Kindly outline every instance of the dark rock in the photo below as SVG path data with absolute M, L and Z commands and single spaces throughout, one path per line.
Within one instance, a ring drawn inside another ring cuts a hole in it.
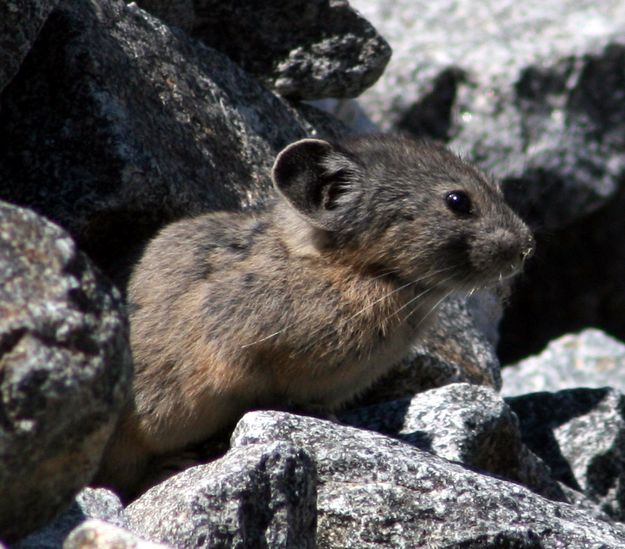
M 316 464 L 319 477 L 317 503 L 318 520 L 317 543 L 319 547 L 496 547 L 621 547 L 625 542 L 625 530 L 596 518 L 567 504 L 547 500 L 518 485 L 480 474 L 399 441 L 376 434 L 315 419 L 274 412 L 254 412 L 246 415 L 239 423 L 232 438 L 233 447 L 243 450 L 245 446 L 280 440 L 306 448 Z
M 63 0 L 50 16 L 20 72 L 2 95 L 0 117 L 0 198 L 36 209 L 68 229 L 80 245 L 97 263 L 122 284 L 126 268 L 133 255 L 159 227 L 177 218 L 212 210 L 237 210 L 262 203 L 271 187 L 269 172 L 276 153 L 285 145 L 306 135 L 335 134 L 338 124 L 311 107 L 299 111 L 270 93 L 222 54 L 190 40 L 183 33 L 173 31 L 144 11 L 115 0 Z M 317 131 L 323 118 L 327 131 Z
M 506 399 L 520 418 L 524 442 L 550 465 L 555 478 L 575 489 L 580 490 L 592 501 L 596 502 L 604 512 L 616 520 L 625 521 L 625 398 L 622 393 L 609 388 L 564 390 L 556 393 L 537 393 Z
M 208 45 L 223 52 L 247 71 L 282 96 L 300 99 L 318 99 L 328 97 L 355 97 L 375 82 L 381 75 L 391 56 L 391 50 L 387 43 L 364 18 L 351 8 L 347 0 L 294 0 L 275 2 L 257 2 L 250 0 L 227 3 L 216 0 L 182 1 L 144 0 L 137 3 L 168 23 L 185 28 Z
M 103 489 L 84 488 L 76 497 L 73 503 L 51 523 L 21 540 L 17 544 L 13 545 L 13 549 L 57 549 L 63 546 L 64 541 L 72 530 L 83 523 L 89 518 L 98 519 L 117 526 L 124 526 L 123 507 L 119 498 L 111 491 Z
M 452 297 L 442 303 L 431 327 L 415 345 L 410 355 L 378 382 L 357 401 L 357 405 L 371 404 L 410 396 L 422 391 L 452 383 L 465 382 L 492 387 L 498 390 L 501 386 L 499 364 L 493 347 L 484 334 L 477 326 L 467 307 L 466 299 L 462 297 Z
M 161 544 L 151 542 L 140 538 L 128 531 L 106 522 L 96 519 L 92 519 L 82 524 L 72 532 L 64 544 L 62 549 L 171 549 L 171 547 Z
M 47 16 L 59 0 L 4 0 L 0 5 L 0 93 L 17 72 L 22 61 L 28 52 Z
M 355 410 L 341 415 L 340 419 L 350 425 L 375 431 L 392 436 L 451 461 L 456 461 L 522 483 L 537 493 L 554 500 L 567 501 L 565 494 L 551 476 L 549 468 L 523 445 L 516 416 L 498 394 L 493 389 L 465 384 L 454 384 L 424 392 L 410 399 L 398 400 Z
M 314 464 L 304 450 L 282 442 L 269 442 L 231 450 L 220 460 L 188 469 L 148 491 L 126 509 L 125 516 L 131 529 L 139 535 L 180 548 L 221 547 L 262 548 L 315 548 L 316 506 L 316 474 Z
M 556 391 L 580 387 L 599 388 L 609 386 L 625 392 L 625 345 L 597 329 L 588 329 L 576 335 L 568 335 L 554 341 L 539 355 L 527 358 L 516 364 L 504 368 L 502 373 L 503 381 L 502 395 L 507 396 L 515 396 L 538 391 Z
M 2 440 L 0 466 L 0 537 L 11 540 L 24 535 L 40 526 L 69 504 L 81 487 L 88 483 L 98 465 L 101 453 L 127 395 L 131 368 L 127 337 L 127 327 L 118 292 L 96 271 L 63 230 L 27 210 L 0 203 L 0 435 Z

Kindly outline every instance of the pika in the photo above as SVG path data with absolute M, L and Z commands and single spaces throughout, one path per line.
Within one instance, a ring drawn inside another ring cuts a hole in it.
M 409 347 L 431 320 L 436 307 L 451 293 L 486 286 L 519 272 L 534 246 L 530 230 L 506 204 L 496 183 L 441 145 L 394 136 L 360 136 L 337 143 L 305 138 L 286 147 L 276 158 L 272 172 L 276 197 L 263 211 L 250 213 L 211 213 L 173 223 L 154 237 L 134 270 L 128 287 L 132 351 L 135 365 L 134 402 L 121 419 L 104 458 L 99 479 L 125 493 L 133 492 L 150 459 L 208 438 L 233 423 L 248 409 L 275 405 L 332 411 L 364 390 L 408 353 Z

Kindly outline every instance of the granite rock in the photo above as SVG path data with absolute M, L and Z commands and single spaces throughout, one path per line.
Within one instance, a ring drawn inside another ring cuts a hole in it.
M 555 392 L 564 389 L 573 389 L 578 387 L 599 388 L 609 386 L 625 392 L 625 344 L 596 329 L 587 329 L 578 334 L 569 334 L 551 342 L 541 354 L 524 359 L 516 364 L 505 367 L 502 372 L 503 383 L 502 394 L 506 396 L 517 396 L 532 392 L 543 391 Z
M 566 504 L 545 499 L 518 485 L 478 473 L 402 442 L 374 433 L 334 424 L 326 421 L 275 412 L 255 412 L 246 415 L 239 423 L 232 437 L 232 447 L 241 449 L 270 441 L 282 441 L 306 448 L 316 465 L 318 475 L 317 500 L 317 546 L 326 548 L 351 547 L 493 547 L 621 547 L 625 542 L 625 530 Z
M 617 521 L 625 521 L 625 396 L 613 388 L 597 389 L 570 389 L 554 393 L 542 392 L 510 398 L 506 400 L 519 417 L 524 440 L 528 446 L 549 464 L 555 478 L 575 489 L 584 493 L 588 499 L 598 504 L 603 511 Z
M 149 539 L 170 544 L 178 548 L 221 547 L 261 548 L 315 548 L 316 504 L 316 474 L 314 464 L 304 450 L 287 442 L 266 443 L 231 450 L 222 459 L 186 470 L 149 490 L 125 509 L 125 516 L 131 530 Z
M 355 97 L 375 82 L 381 75 L 391 56 L 391 49 L 369 22 L 352 9 L 346 0 L 290 0 L 257 2 L 250 0 L 226 3 L 215 0 L 176 1 L 142 0 L 139 5 L 171 24 L 185 29 L 208 45 L 223 52 L 248 72 L 282 96 L 300 99 L 319 99 L 329 97 Z
M 490 388 L 460 383 L 423 392 L 412 398 L 388 402 L 351 411 L 341 415 L 340 419 L 349 425 L 379 432 L 399 439 L 451 461 L 478 468 L 525 485 L 537 493 L 554 500 L 567 501 L 565 494 L 552 477 L 548 467 L 524 446 L 516 416 L 498 394 Z
M 60 228 L 28 210 L 0 203 L 0 437 L 0 537 L 11 540 L 24 535 L 40 526 L 69 504 L 78 491 L 90 480 L 98 465 L 101 453 L 127 395 L 131 368 L 126 321 L 119 294 L 76 248 L 71 238 Z
M 0 93 L 17 72 L 22 61 L 28 52 L 47 16 L 59 0 L 4 0 L 0 5 Z
M 180 31 L 173 30 L 135 6 L 114 0 L 62 0 L 51 14 L 17 76 L 0 99 L 0 198 L 40 211 L 69 230 L 84 251 L 122 286 L 128 266 L 147 239 L 162 225 L 180 217 L 213 210 L 237 210 L 263 203 L 271 187 L 270 168 L 276 153 L 288 143 L 305 136 L 333 136 L 344 131 L 339 124 L 310 106 L 297 109 L 269 92 L 224 55 L 190 39 Z
M 123 506 L 119 498 L 111 491 L 101 488 L 96 489 L 87 487 L 83 489 L 76 497 L 72 504 L 49 524 L 29 535 L 13 545 L 13 549 L 57 549 L 63 546 L 64 541 L 72 531 L 90 519 L 105 522 L 110 525 L 125 526 L 125 522 L 123 518 Z

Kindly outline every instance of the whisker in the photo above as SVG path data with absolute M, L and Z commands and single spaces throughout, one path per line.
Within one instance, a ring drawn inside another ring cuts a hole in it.
M 452 265 L 411 281 L 393 290 L 364 307 L 347 319 L 347 323 L 370 309 L 378 303 L 387 299 L 398 292 L 410 286 L 432 278 L 457 267 L 457 265 Z M 307 346 L 300 350 L 300 352 L 306 352 L 314 344 L 318 344 L 325 339 L 331 336 L 333 332 L 330 332 L 320 339 L 314 342 L 311 341 Z M 316 334 L 327 327 L 327 325 L 323 325 L 309 334 L 309 338 Z M 435 288 L 434 285 L 409 301 L 413 301 Z M 383 323 L 396 314 L 397 314 L 397 311 L 389 315 L 383 320 Z M 451 276 L 444 279 L 444 283 L 451 278 Z

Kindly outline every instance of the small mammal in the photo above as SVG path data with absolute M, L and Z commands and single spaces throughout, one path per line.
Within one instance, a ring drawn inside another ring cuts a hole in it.
M 332 411 L 362 391 L 405 355 L 410 345 L 431 319 L 436 306 L 452 292 L 483 287 L 518 272 L 534 247 L 530 230 L 505 203 L 499 188 L 478 170 L 440 145 L 392 136 L 362 136 L 334 144 L 309 138 L 289 145 L 277 156 L 272 173 L 277 197 L 265 211 L 254 213 L 211 213 L 172 223 L 149 244 L 131 278 L 127 296 L 134 309 L 131 313 L 131 345 L 135 363 L 134 402 L 120 422 L 103 461 L 100 480 L 128 494 L 134 490 L 150 459 L 203 440 L 234 423 L 245 411 L 258 406 L 286 405 Z

